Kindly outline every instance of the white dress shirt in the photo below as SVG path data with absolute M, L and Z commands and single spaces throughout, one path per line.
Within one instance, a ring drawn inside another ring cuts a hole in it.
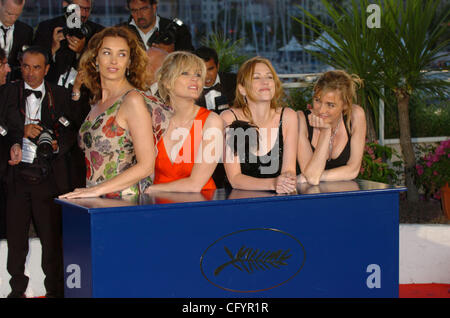
M 0 21 L 0 26 L 7 29 L 6 40 L 6 44 L 5 41 L 4 36 L 4 32 L 2 28 L 0 28 L 0 45 L 5 51 L 7 59 L 8 57 L 12 47 L 13 41 L 14 25 L 13 25 L 9 27 L 4 26 Z
M 41 121 L 41 104 L 45 94 L 45 86 L 43 81 L 40 86 L 35 89 L 31 88 L 26 82 L 25 85 L 25 89 L 31 89 L 33 90 L 42 92 L 42 95 L 40 99 L 36 98 L 35 94 L 31 94 L 27 99 L 25 103 L 25 113 L 26 111 L 25 125 L 30 124 L 37 124 L 40 119 Z
M 215 98 L 222 95 L 221 92 L 220 92 L 216 90 L 212 90 L 205 94 L 205 100 L 207 109 L 212 110 L 216 109 L 215 100 Z M 220 83 L 220 78 L 218 74 L 217 74 L 215 83 L 211 86 L 214 86 Z M 207 88 L 209 87 L 205 87 L 205 89 Z
M 157 14 L 156 19 L 156 21 L 154 27 L 146 33 L 145 33 L 138 27 L 133 18 L 129 24 L 135 26 L 138 31 L 139 34 L 145 45 L 147 51 L 150 47 L 147 43 L 148 41 L 155 31 L 159 29 L 159 24 L 160 18 Z
M 33 94 L 28 96 L 25 102 L 25 125 L 32 124 L 38 124 L 41 119 L 42 100 L 43 100 L 45 93 L 45 86 L 43 81 L 40 86 L 35 89 L 33 89 L 25 82 L 25 89 L 30 89 L 37 91 L 41 91 L 43 95 L 39 99 Z M 37 146 L 27 138 L 23 138 L 22 155 L 22 162 L 32 163 L 36 156 L 36 152 Z

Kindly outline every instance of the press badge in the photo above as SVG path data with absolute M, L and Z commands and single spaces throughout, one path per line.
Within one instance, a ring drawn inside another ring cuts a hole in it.
M 22 162 L 32 164 L 36 156 L 37 146 L 27 138 L 23 138 L 22 155 Z
M 0 125 L 0 135 L 4 137 L 5 136 L 6 136 L 8 132 L 7 128 L 4 127 Z
M 58 86 L 64 86 L 62 87 L 68 88 L 69 86 L 74 84 L 77 74 L 78 74 L 76 70 L 72 67 L 70 70 L 60 76 L 58 82 Z

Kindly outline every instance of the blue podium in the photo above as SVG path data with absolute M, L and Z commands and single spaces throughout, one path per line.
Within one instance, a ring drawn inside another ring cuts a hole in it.
M 399 192 L 407 189 L 368 181 L 357 180 L 341 182 L 324 182 L 317 186 L 300 185 L 297 194 L 279 195 L 269 192 L 220 189 L 201 193 L 163 193 L 126 199 L 94 198 L 90 199 L 56 200 L 63 208 L 63 232 L 65 276 L 65 297 L 133 297 L 164 298 L 281 298 L 375 297 L 392 298 L 398 297 L 399 255 Z

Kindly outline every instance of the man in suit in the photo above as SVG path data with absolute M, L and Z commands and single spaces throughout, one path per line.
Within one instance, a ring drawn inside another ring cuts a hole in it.
M 207 108 L 214 111 L 219 114 L 224 110 L 232 106 L 235 97 L 236 83 L 236 74 L 232 73 L 219 72 L 219 64 L 217 52 L 213 49 L 208 47 L 202 46 L 195 51 L 195 54 L 204 60 L 206 66 L 207 72 L 205 80 L 205 86 L 201 95 L 197 101 L 197 105 Z
M 7 58 L 12 71 L 9 75 L 7 81 L 13 81 L 21 78 L 19 56 L 25 46 L 31 45 L 33 36 L 33 29 L 28 25 L 18 20 L 25 4 L 25 0 L 0 0 L 0 46 L 6 53 Z
M 20 130 L 20 119 L 16 106 L 11 109 L 6 109 L 6 103 L 2 102 L 0 105 L 0 239 L 4 239 L 6 236 L 6 215 L 5 211 L 6 197 L 6 193 L 4 189 L 4 178 L 11 146 L 16 143 L 21 143 L 21 138 L 24 134 Z M 0 98 L 2 98 L 7 76 L 11 70 L 8 63 L 5 51 L 0 47 Z
M 93 35 L 103 29 L 103 26 L 88 20 L 93 6 L 93 0 L 68 0 L 62 2 L 70 5 L 65 7 L 68 17 L 64 15 L 48 20 L 42 22 L 38 25 L 32 45 L 38 45 L 47 49 L 51 55 L 51 67 L 46 79 L 61 86 L 69 87 L 73 82 L 76 76 L 76 70 L 78 66 L 79 59 L 87 46 L 88 42 Z M 80 30 L 80 28 L 66 28 L 67 24 L 67 19 L 73 15 L 75 11 L 70 11 L 74 5 L 78 6 L 80 10 L 79 21 L 81 21 L 82 28 L 87 34 L 82 33 L 75 35 L 67 32 L 68 29 L 75 30 Z
M 182 50 L 189 51 L 193 51 L 192 38 L 188 27 L 184 24 L 180 25 L 174 24 L 172 20 L 158 16 L 157 11 L 158 0 L 127 0 L 127 5 L 131 15 L 128 22 L 124 24 L 134 31 L 137 35 L 145 49 L 148 50 L 152 45 L 168 52 L 178 51 Z M 167 37 L 167 41 L 158 41 L 161 35 L 165 35 L 167 34 L 171 34 L 171 36 Z M 168 26 L 173 27 L 173 32 L 166 33 Z
M 236 80 L 236 75 L 232 73 L 219 72 L 219 62 L 217 53 L 214 49 L 203 46 L 193 52 L 204 61 L 207 71 L 205 79 L 205 86 L 200 97 L 196 102 L 197 105 L 204 107 L 219 114 L 224 110 L 229 108 L 232 104 L 235 98 Z M 225 187 L 225 178 L 226 176 L 223 163 L 219 162 L 212 176 L 217 188 L 221 188 Z
M 24 266 L 28 250 L 28 231 L 32 220 L 40 240 L 42 247 L 42 268 L 45 276 L 46 297 L 63 297 L 63 277 L 61 208 L 53 201 L 58 195 L 72 190 L 70 179 L 70 162 L 66 156 L 76 144 L 77 131 L 70 126 L 66 127 L 64 117 L 70 114 L 70 94 L 68 90 L 43 80 L 49 70 L 49 59 L 45 50 L 39 47 L 29 47 L 23 54 L 21 66 L 23 81 L 7 84 L 3 93 L 8 107 L 16 107 L 19 111 L 23 132 L 22 147 L 14 144 L 11 154 L 10 166 L 7 173 L 7 190 L 6 225 L 8 248 L 7 270 L 11 276 L 10 285 L 12 290 L 8 297 L 23 297 L 28 284 L 28 278 L 24 273 Z M 36 139 L 41 139 L 49 129 L 55 134 L 46 143 L 47 151 L 36 144 L 44 144 Z

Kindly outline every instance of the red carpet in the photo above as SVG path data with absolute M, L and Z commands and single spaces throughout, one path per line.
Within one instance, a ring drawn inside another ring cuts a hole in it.
M 439 284 L 434 283 L 430 284 L 399 284 L 399 298 L 450 298 L 450 284 Z M 45 298 L 45 296 L 35 297 L 36 298 Z
M 434 283 L 430 284 L 399 284 L 399 297 L 402 298 L 450 298 L 450 284 L 437 284 Z

